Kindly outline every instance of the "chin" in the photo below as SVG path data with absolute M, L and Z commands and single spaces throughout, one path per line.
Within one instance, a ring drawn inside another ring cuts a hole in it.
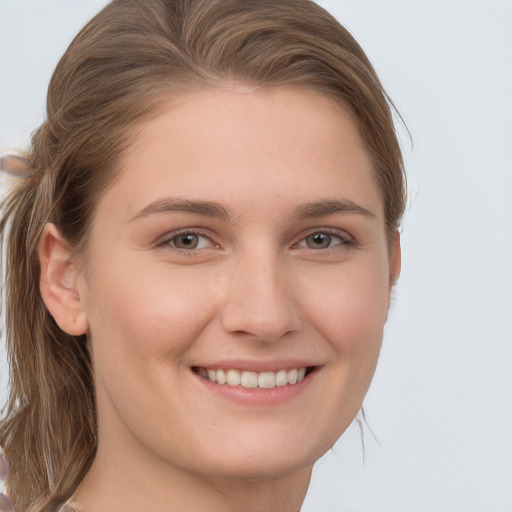
M 271 431 L 267 427 L 266 431 L 252 432 L 249 437 L 235 434 L 230 436 L 208 451 L 203 451 L 200 471 L 206 476 L 247 481 L 271 481 L 285 478 L 307 469 L 311 470 L 315 462 L 333 446 L 341 433 L 331 433 L 327 436 L 322 436 L 317 432 L 304 432 L 300 434 L 296 431 L 290 435 L 289 427 L 286 432 Z
M 287 478 L 309 468 L 312 469 L 313 465 L 321 455 L 317 456 L 308 455 L 307 457 L 300 457 L 294 456 L 290 457 L 268 456 L 246 454 L 243 456 L 216 464 L 204 475 L 213 478 L 219 478 L 229 480 L 236 480 L 248 482 L 257 482 L 274 481 Z

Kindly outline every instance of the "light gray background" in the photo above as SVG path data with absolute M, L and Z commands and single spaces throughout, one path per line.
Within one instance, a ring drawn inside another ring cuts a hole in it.
M 508 0 L 325 0 L 320 1 L 350 29 L 368 54 L 413 135 L 414 149 L 402 128 L 401 133 L 409 175 L 411 200 L 403 231 L 403 268 L 387 328 L 380 364 L 365 403 L 368 421 L 378 441 L 365 428 L 366 446 L 364 466 L 357 425 L 351 427 L 332 451 L 318 463 L 303 512 L 512 512 L 512 338 L 510 325 L 512 314 L 512 128 L 512 2 Z M 23 147 L 43 116 L 45 91 L 52 69 L 77 29 L 106 2 L 102 0 L 0 0 L 0 150 Z M 1 390 L 6 388 L 6 364 L 0 353 Z

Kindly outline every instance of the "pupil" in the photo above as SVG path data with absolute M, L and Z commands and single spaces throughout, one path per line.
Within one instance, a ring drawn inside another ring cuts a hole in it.
M 329 246 L 330 242 L 330 236 L 326 234 L 322 233 L 316 233 L 318 234 L 311 235 L 310 239 L 312 247 L 313 245 L 314 247 L 312 248 L 325 248 Z
M 197 235 L 191 234 L 187 234 L 179 237 L 176 242 L 177 247 L 182 248 L 195 248 L 197 245 Z

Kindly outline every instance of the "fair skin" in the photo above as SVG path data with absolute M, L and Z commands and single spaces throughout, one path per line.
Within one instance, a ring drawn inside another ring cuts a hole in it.
M 302 505 L 314 462 L 333 445 L 358 412 L 376 367 L 392 287 L 400 268 L 399 235 L 389 247 L 383 214 L 383 202 L 372 175 L 372 167 L 351 116 L 338 104 L 312 91 L 288 88 L 254 91 L 239 89 L 192 92 L 169 105 L 157 117 L 142 124 L 134 142 L 121 157 L 121 175 L 99 200 L 85 254 L 74 255 L 53 225 L 48 225 L 41 243 L 41 290 L 47 307 L 63 329 L 72 334 L 87 333 L 93 362 L 99 421 L 98 454 L 71 503 L 79 510 L 186 512 L 213 510 L 220 512 L 297 512 Z M 244 386 L 218 383 L 223 379 L 221 370 L 243 379 Z M 259 377 L 261 387 L 252 387 Z

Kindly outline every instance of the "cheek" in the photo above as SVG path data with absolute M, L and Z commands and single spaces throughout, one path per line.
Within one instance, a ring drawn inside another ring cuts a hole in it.
M 92 347 L 94 352 L 101 352 L 105 358 L 119 358 L 128 362 L 131 358 L 133 365 L 142 366 L 144 360 L 163 359 L 169 354 L 185 350 L 203 328 L 209 317 L 209 309 L 212 302 L 205 285 L 205 278 L 196 272 L 186 272 L 157 271 L 158 265 L 137 265 L 133 262 L 126 261 L 124 266 L 118 258 L 116 266 L 106 265 L 96 275 L 91 290 L 88 311 Z
M 381 344 L 383 331 L 389 305 L 389 271 L 380 259 L 362 259 L 330 272 L 323 277 L 323 286 L 307 286 L 309 292 L 304 294 L 308 298 L 303 308 L 308 316 L 309 320 L 329 343 L 337 358 L 357 364 L 357 362 L 373 364 L 377 359 Z
M 389 303 L 389 271 L 387 265 L 382 264 L 382 259 L 362 258 L 340 268 L 335 272 L 331 272 L 330 279 L 325 279 L 323 299 L 319 293 L 309 295 L 311 301 L 304 307 L 311 312 L 309 319 L 324 340 L 328 341 L 331 357 L 328 366 L 325 393 L 333 398 L 326 407 L 328 418 L 336 417 L 337 421 L 332 423 L 333 433 L 333 442 L 342 433 L 358 412 L 374 375 L 380 352 Z

